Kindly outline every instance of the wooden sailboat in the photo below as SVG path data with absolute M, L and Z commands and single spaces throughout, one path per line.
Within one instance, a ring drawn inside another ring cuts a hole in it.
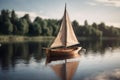
M 55 57 L 59 56 L 58 57 L 62 56 L 60 57 L 67 56 L 74 56 L 78 55 L 78 53 L 77 55 L 78 51 L 82 48 L 75 45 L 79 44 L 79 42 L 76 37 L 71 24 L 68 14 L 66 8 L 66 4 L 65 6 L 64 17 L 63 15 L 61 26 L 57 36 L 51 45 L 50 48 L 49 48 L 46 50 L 47 56 Z

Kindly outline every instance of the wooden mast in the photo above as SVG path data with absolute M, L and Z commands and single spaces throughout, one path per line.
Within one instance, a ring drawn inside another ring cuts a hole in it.
M 67 23 L 66 19 L 67 21 L 66 16 L 66 2 L 65 5 L 65 13 L 64 11 L 65 19 L 65 48 L 67 48 L 67 26 L 66 21 Z

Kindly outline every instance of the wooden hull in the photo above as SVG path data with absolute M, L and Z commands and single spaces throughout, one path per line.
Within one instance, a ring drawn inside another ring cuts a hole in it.
M 77 47 L 79 48 L 75 48 L 65 49 L 48 49 L 46 52 L 47 58 L 58 60 L 56 59 L 65 59 L 74 58 L 80 56 L 78 53 L 81 48 L 82 47 Z

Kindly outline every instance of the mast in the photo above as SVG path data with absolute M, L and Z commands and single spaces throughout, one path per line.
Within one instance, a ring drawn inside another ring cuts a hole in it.
M 67 26 L 66 21 L 67 23 L 66 19 L 67 21 L 66 16 L 66 2 L 65 5 L 65 9 L 64 13 L 65 17 L 65 49 L 67 46 Z

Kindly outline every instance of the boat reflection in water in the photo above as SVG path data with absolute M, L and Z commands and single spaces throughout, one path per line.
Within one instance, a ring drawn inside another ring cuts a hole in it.
M 61 80 L 72 80 L 73 77 L 76 71 L 79 64 L 80 59 L 80 55 L 78 54 L 79 55 L 73 58 L 74 57 L 56 57 L 58 58 L 52 57 L 47 57 L 46 60 L 46 66 L 49 66 L 55 73 L 60 79 Z

